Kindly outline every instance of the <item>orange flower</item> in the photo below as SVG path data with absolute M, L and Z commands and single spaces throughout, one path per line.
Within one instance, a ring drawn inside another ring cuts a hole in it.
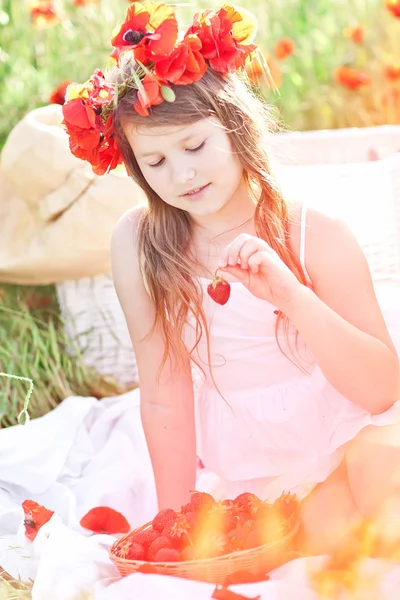
M 167 59 L 159 61 L 155 65 L 155 71 L 158 77 L 162 80 L 167 80 L 178 85 L 183 85 L 192 83 L 200 79 L 203 75 L 207 68 L 205 60 L 200 52 L 202 45 L 198 37 L 193 35 L 187 35 L 179 45 L 175 49 Z
M 364 40 L 364 29 L 362 26 L 358 25 L 354 27 L 347 27 L 343 29 L 343 36 L 356 44 L 362 44 Z
M 69 80 L 65 80 L 56 87 L 51 94 L 49 98 L 49 104 L 56 104 L 63 105 L 65 101 L 65 96 L 68 85 L 72 82 Z
M 392 14 L 394 16 L 397 18 L 400 18 L 400 0 L 385 0 L 386 7 Z
M 393 81 L 400 80 L 400 64 L 394 65 L 396 64 L 392 64 L 390 65 L 386 65 L 384 72 L 385 76 L 388 80 Z
M 198 36 L 202 44 L 201 52 L 204 58 L 208 60 L 211 67 L 221 73 L 227 73 L 244 67 L 247 58 L 257 47 L 252 43 L 256 32 L 256 22 L 250 13 L 244 9 L 237 9 L 229 5 L 225 5 L 216 12 L 212 9 L 206 9 L 195 14 L 192 25 L 188 30 L 187 35 L 193 34 Z
M 294 51 L 296 47 L 295 42 L 291 38 L 285 37 L 287 38 L 283 38 L 276 43 L 275 50 L 275 55 L 278 60 L 283 60 L 291 55 Z
M 54 513 L 55 512 L 49 510 L 45 507 L 30 499 L 27 499 L 21 504 L 24 512 L 24 517 L 25 535 L 29 540 L 33 541 L 41 527 L 50 520 Z
M 138 90 L 138 97 L 137 101 L 134 106 L 135 110 L 142 116 L 148 116 L 148 108 L 160 104 L 164 100 L 161 92 L 161 88 L 160 83 L 156 81 L 147 75 L 146 75 L 142 81 L 143 86 L 145 94 L 143 94 L 141 90 Z
M 341 85 L 348 88 L 352 90 L 356 90 L 371 83 L 371 78 L 368 74 L 363 71 L 359 69 L 352 68 L 345 66 L 341 66 L 336 69 L 335 74 L 336 81 Z
M 169 56 L 173 50 L 177 39 L 178 31 L 178 24 L 172 7 L 162 4 L 158 4 L 149 2 L 144 5 L 137 3 L 132 4 L 127 11 L 126 18 L 116 35 L 112 38 L 111 42 L 112 46 L 120 52 L 128 49 L 133 50 L 136 58 L 145 63 L 149 61 L 157 61 Z M 111 55 L 116 58 L 114 51 Z
M 54 3 L 46 0 L 38 0 L 31 2 L 29 7 L 30 13 L 34 26 L 42 29 L 55 24 L 60 20 L 59 16 L 55 8 Z
M 74 5 L 78 7 L 93 4 L 98 4 L 98 0 L 74 0 Z
M 260 85 L 260 80 L 263 75 L 267 76 L 266 70 L 260 59 L 256 57 L 252 60 L 246 64 L 246 72 L 252 85 Z M 270 75 L 276 88 L 280 87 L 282 83 L 282 72 L 278 64 L 273 58 L 269 56 L 265 59 L 269 70 Z

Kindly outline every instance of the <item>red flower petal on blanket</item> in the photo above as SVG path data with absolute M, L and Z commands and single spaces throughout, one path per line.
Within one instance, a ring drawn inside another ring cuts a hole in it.
M 27 499 L 21 504 L 24 511 L 25 519 L 24 517 L 25 534 L 28 539 L 32 541 L 34 540 L 38 532 L 43 525 L 48 522 L 54 513 L 54 511 L 51 511 L 33 500 Z
M 81 526 L 96 533 L 105 533 L 109 534 L 126 533 L 130 532 L 130 525 L 124 516 L 120 513 L 112 508 L 99 506 L 92 509 L 85 515 L 84 515 L 80 521 Z

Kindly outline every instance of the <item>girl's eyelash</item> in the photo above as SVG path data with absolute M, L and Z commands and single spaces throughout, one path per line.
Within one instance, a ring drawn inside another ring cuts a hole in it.
M 163 164 L 164 159 L 161 159 L 160 161 L 154 164 L 151 164 L 148 166 L 152 167 L 156 167 L 161 166 L 162 162 Z
M 192 152 L 196 152 L 202 149 L 204 146 L 206 142 L 204 141 L 198 146 L 194 148 L 187 149 L 187 151 Z M 164 161 L 164 158 L 158 162 L 148 166 L 153 167 L 157 167 L 161 166 Z
M 198 151 L 204 147 L 205 143 L 205 141 L 203 141 L 200 145 L 194 148 L 186 149 L 190 152 L 194 152 Z

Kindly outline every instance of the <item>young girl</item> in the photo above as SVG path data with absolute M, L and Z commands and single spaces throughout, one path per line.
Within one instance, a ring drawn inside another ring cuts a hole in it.
M 181 508 L 196 485 L 196 456 L 221 479 L 221 496 L 232 497 L 246 490 L 272 501 L 284 491 L 296 493 L 302 501 L 302 521 L 310 550 L 326 551 L 365 515 L 378 510 L 384 493 L 392 492 L 390 473 L 382 474 L 382 461 L 389 462 L 378 444 L 368 465 L 363 460 L 367 425 L 391 425 L 399 420 L 399 360 L 378 304 L 366 259 L 349 229 L 341 222 L 283 197 L 272 174 L 265 141 L 273 126 L 269 112 L 237 73 L 257 50 L 251 39 L 249 14 L 229 7 L 198 13 L 183 40 L 177 42 L 172 8 L 158 5 L 164 16 L 154 25 L 154 5 L 134 3 L 113 42 L 118 65 L 117 88 L 99 73 L 63 107 L 73 153 L 89 160 L 99 174 L 116 165 L 122 159 L 129 174 L 146 193 L 148 204 L 133 208 L 118 221 L 111 245 L 114 283 L 127 321 L 139 369 L 142 421 L 154 472 L 159 508 Z M 207 291 L 216 273 L 230 284 L 230 297 L 224 305 L 215 302 Z M 88 125 L 72 115 L 83 107 Z M 376 499 L 369 492 L 384 483 L 386 487 Z M 91 140 L 90 153 L 81 139 Z

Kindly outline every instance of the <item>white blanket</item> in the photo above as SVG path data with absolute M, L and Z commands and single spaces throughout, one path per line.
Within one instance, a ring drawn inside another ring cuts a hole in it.
M 215 586 L 171 577 L 137 574 L 122 579 L 108 557 L 108 548 L 115 541 L 113 536 L 92 534 L 79 525 L 80 518 L 93 507 L 103 505 L 113 508 L 125 515 L 132 528 L 142 525 L 153 518 L 158 511 L 152 470 L 139 415 L 139 390 L 134 390 L 126 394 L 99 401 L 93 398 L 69 397 L 50 413 L 23 426 L 17 426 L 0 430 L 0 565 L 15 578 L 34 581 L 33 600 L 75 600 L 82 591 L 90 592 L 91 600 L 114 600 L 125 598 L 164 600 L 203 600 L 211 598 Z M 251 598 L 260 595 L 262 599 L 311 600 L 316 598 L 308 579 L 309 573 L 322 558 L 296 559 L 272 573 L 270 581 L 236 586 L 230 588 Z M 364 566 L 369 576 L 375 577 L 374 572 L 379 571 L 379 591 L 372 598 L 382 600 L 397 600 L 400 596 L 400 566 L 377 560 L 368 560 Z M 31 498 L 56 513 L 41 529 L 33 543 L 24 536 L 22 501 Z M 387 324 L 400 330 L 400 298 L 390 294 L 385 300 Z M 197 489 L 213 492 L 217 483 L 213 476 L 202 469 L 199 473 Z M 368 584 L 371 592 L 374 582 Z

